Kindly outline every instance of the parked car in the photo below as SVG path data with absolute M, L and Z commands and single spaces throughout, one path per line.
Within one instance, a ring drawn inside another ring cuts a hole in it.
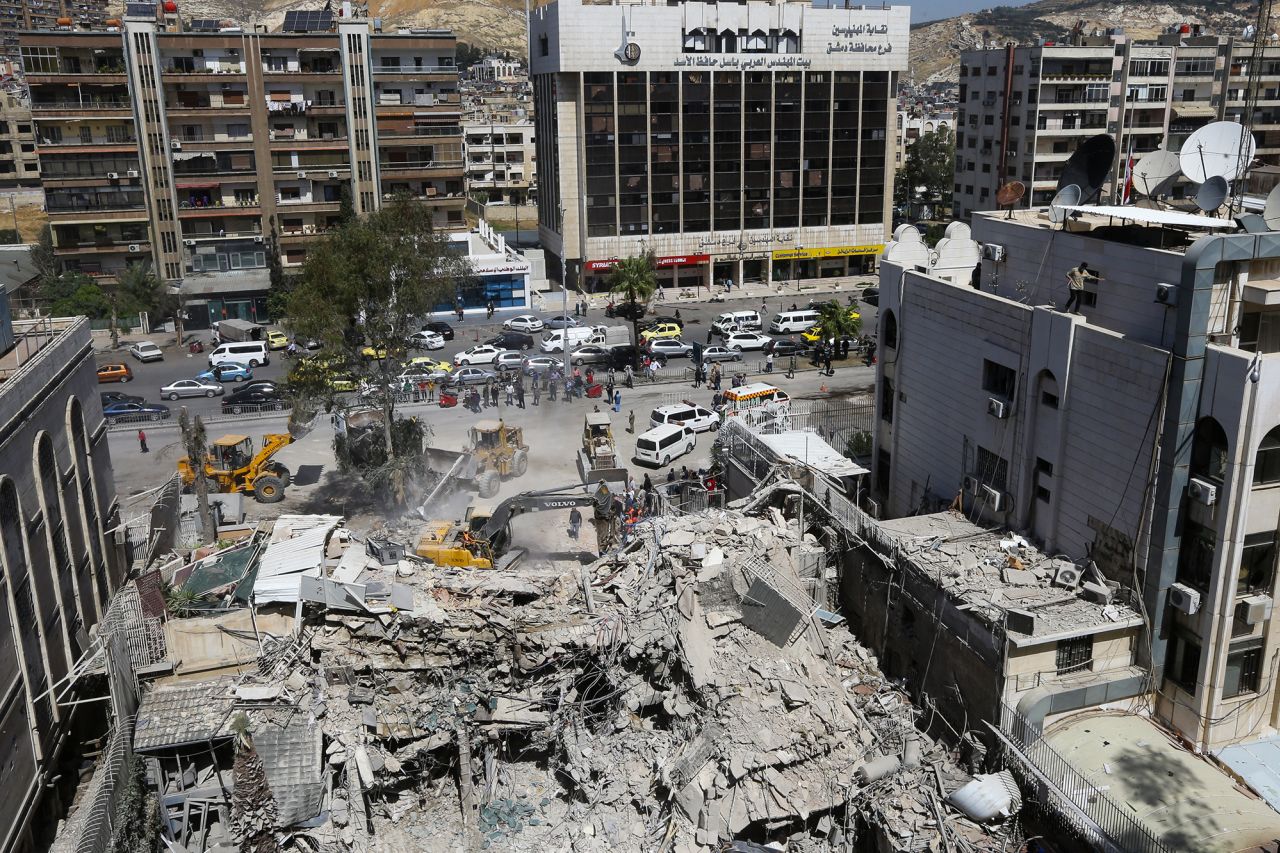
M 531 335 L 520 332 L 506 331 L 489 338 L 485 343 L 502 349 L 513 350 L 528 350 L 533 348 L 534 340 Z
M 650 427 L 672 424 L 690 427 L 694 432 L 717 431 L 721 424 L 720 414 L 686 400 L 679 404 L 661 406 L 653 410 L 650 417 Z
M 123 383 L 131 381 L 133 377 L 131 368 L 128 364 L 118 363 L 100 365 L 97 369 L 97 377 L 99 384 L 104 383 L 119 382 Z
M 259 388 L 248 388 L 239 390 L 223 399 L 222 404 L 222 410 L 224 414 L 239 414 L 245 411 L 268 409 L 269 410 L 283 410 L 285 406 L 284 398 L 278 391 Z
M 573 317 L 568 315 L 559 315 L 547 319 L 544 324 L 545 328 L 557 329 L 574 328 L 580 325 L 579 321 Z
M 449 383 L 457 385 L 482 384 L 497 377 L 493 371 L 474 367 L 460 367 L 455 369 L 448 379 Z
M 564 365 L 561 360 L 551 356 L 540 356 L 528 357 L 524 359 L 523 368 L 525 373 L 532 376 L 539 376 L 553 369 L 563 370 Z
M 241 382 L 253 379 L 252 369 L 245 365 L 234 363 L 223 363 L 196 375 L 195 379 L 218 382 L 226 382 L 230 381 Z
M 737 332 L 729 335 L 725 338 L 725 346 L 732 350 L 749 350 L 760 351 L 773 340 L 768 336 L 760 333 L 750 332 Z
M 764 347 L 763 353 L 773 355 L 777 358 L 789 357 L 793 355 L 800 356 L 808 355 L 810 347 L 805 343 L 787 339 L 774 339 Z
M 614 317 L 630 321 L 644 316 L 647 308 L 643 302 L 630 303 L 632 302 L 625 300 L 612 304 L 612 308 L 606 308 L 606 316 Z
M 719 346 L 707 346 L 702 349 L 702 362 L 709 363 L 731 361 L 742 361 L 742 356 L 741 351 L 731 350 L 725 347 Z
M 211 380 L 191 379 L 181 379 L 160 388 L 160 398 L 174 401 L 186 397 L 215 397 L 223 394 L 225 390 L 222 385 Z
M 271 380 L 255 380 L 247 383 L 234 391 L 228 398 L 233 397 L 237 394 L 253 391 L 267 391 L 283 396 L 283 392 L 279 384 Z
M 647 347 L 649 353 L 669 358 L 678 357 L 688 357 L 692 349 L 691 345 L 677 338 L 659 338 L 650 341 Z
M 479 344 L 457 354 L 454 358 L 455 364 L 462 366 L 477 364 L 492 364 L 502 350 L 495 346 L 484 344 Z
M 603 363 L 608 363 L 612 357 L 611 349 L 602 345 L 589 344 L 577 348 L 570 355 L 569 360 L 571 364 L 576 365 Z
M 541 319 L 532 315 L 524 314 L 505 320 L 502 324 L 502 329 L 530 333 L 534 333 L 542 331 L 545 325 Z
M 421 373 L 429 375 L 446 375 L 452 370 L 453 364 L 447 361 L 439 360 L 425 356 L 419 356 L 410 359 L 405 366 L 406 371 L 412 370 L 416 373 Z
M 672 316 L 659 315 L 651 318 L 639 324 L 641 332 L 643 332 L 658 326 L 666 324 L 671 324 L 683 327 L 682 320 Z
M 637 355 L 643 351 L 639 349 L 633 344 L 621 344 L 610 347 L 611 360 L 610 365 L 616 370 L 624 370 L 628 365 L 635 366 L 637 359 Z
M 641 338 L 646 341 L 665 338 L 679 338 L 682 332 L 681 326 L 675 323 L 662 323 L 654 326 L 641 332 Z
M 163 360 L 163 352 L 157 345 L 149 341 L 139 341 L 128 348 L 129 354 L 141 362 L 147 362 Z
M 284 332 L 277 330 L 271 330 L 267 332 L 266 341 L 269 349 L 274 350 L 284 349 L 289 345 L 289 338 Z
M 152 421 L 158 421 L 170 417 L 170 412 L 167 406 L 142 402 L 117 402 L 104 407 L 104 416 L 109 424 L 114 424 L 119 422 Z
M 524 354 L 518 350 L 507 350 L 499 353 L 493 362 L 497 370 L 522 370 L 525 359 Z
M 410 348 L 418 349 L 431 350 L 442 349 L 445 345 L 445 340 L 443 336 L 437 332 L 431 331 L 418 331 L 409 336 L 406 343 Z
M 697 443 L 694 431 L 690 427 L 672 424 L 655 427 L 637 437 L 634 458 L 638 462 L 645 462 L 664 467 L 670 465 L 672 460 L 692 451 Z
M 396 357 L 403 353 L 398 349 L 389 349 L 385 347 L 364 346 L 360 351 L 361 356 L 366 359 L 381 361 L 389 357 Z
M 422 327 L 422 331 L 427 331 L 434 332 L 440 335 L 444 340 L 449 341 L 454 339 L 455 335 L 453 328 L 449 323 L 441 321 L 432 321 L 425 323 Z
M 875 285 L 864 289 L 859 297 L 862 302 L 868 305 L 874 306 L 878 306 L 879 298 L 879 289 Z
M 104 409 L 110 405 L 116 403 L 140 403 L 144 402 L 144 398 L 140 396 L 124 394 L 123 392 L 113 391 L 100 392 L 101 403 Z

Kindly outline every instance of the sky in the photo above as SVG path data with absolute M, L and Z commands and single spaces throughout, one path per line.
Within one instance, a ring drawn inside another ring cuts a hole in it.
M 951 17 L 964 13 L 997 6 L 1017 6 L 1026 5 L 1030 0 L 961 0 L 921 0 L 921 2 L 907 2 L 912 8 L 912 24 Z

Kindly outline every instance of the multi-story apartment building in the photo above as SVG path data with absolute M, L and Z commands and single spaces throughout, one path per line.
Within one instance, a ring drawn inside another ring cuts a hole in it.
M 90 646 L 90 634 L 105 612 L 107 601 L 121 581 L 125 559 L 111 531 L 119 521 L 105 426 L 98 401 L 95 359 L 88 321 L 83 318 L 12 321 L 6 292 L 0 290 L 0 766 L 3 770 L 5 796 L 0 799 L 0 852 L 45 849 L 78 785 L 79 750 L 74 747 L 79 720 L 102 710 L 96 706 L 64 701 L 78 697 L 63 680 Z
M 966 274 L 952 282 L 884 260 L 881 273 L 875 484 L 884 514 L 895 517 L 960 502 L 968 517 L 1024 531 L 1045 552 L 1096 565 L 1118 597 L 1131 589 L 1148 622 L 1136 661 L 1150 672 L 1155 715 L 1206 751 L 1273 732 L 1280 718 L 1275 662 L 1280 638 L 1275 612 L 1280 504 L 1280 291 L 1276 234 L 1234 233 L 1226 220 L 1203 219 L 1172 226 L 1153 221 L 1117 226 L 1104 216 L 1085 213 L 1065 230 L 1051 224 L 1042 208 L 972 215 L 973 238 L 988 247 L 975 290 Z M 1067 271 L 1083 261 L 1103 279 L 1087 285 L 1080 313 L 1063 313 Z
M 75 29 L 93 29 L 103 27 L 110 18 L 108 0 L 0 0 L 0 54 L 16 62 L 19 55 L 19 33 L 25 30 L 42 29 L 57 29 L 67 31 Z
M 547 255 L 548 276 L 572 288 L 600 289 L 616 259 L 653 251 L 664 285 L 703 286 L 724 281 L 789 281 L 845 276 L 869 268 L 884 242 L 891 203 L 896 75 L 907 66 L 909 7 L 823 7 L 805 2 L 749 0 L 735 4 L 705 2 L 622 4 L 561 0 L 536 8 L 530 20 L 531 72 L 535 94 L 539 177 L 539 230 Z
M 1255 73 L 1249 74 L 1255 45 L 1232 38 L 1174 32 L 1151 43 L 1132 42 L 1121 35 L 1076 37 L 1069 43 L 963 52 L 961 60 L 955 188 L 956 216 L 995 208 L 996 189 L 1004 182 L 1018 179 L 1029 187 L 1023 204 L 1043 205 L 1052 198 L 1064 163 L 1084 138 L 1105 132 L 1116 138 L 1117 152 L 1106 193 L 1118 193 L 1130 153 L 1136 158 L 1159 147 L 1177 151 L 1190 133 L 1212 120 L 1240 120 L 1252 87 L 1257 86 L 1257 106 L 1250 125 L 1258 141 L 1258 157 L 1272 165 L 1280 161 L 1280 46 L 1263 46 Z
M 7 92 L 0 92 L 0 186 L 8 187 L 25 186 L 40 186 L 39 160 L 33 128 L 32 116 L 25 92 Z
M 467 184 L 470 194 L 485 193 L 490 201 L 505 201 L 515 205 L 527 203 L 532 188 L 536 186 L 535 124 L 530 120 L 511 119 L 503 121 L 508 116 L 496 115 L 487 120 L 467 119 L 463 122 L 465 145 Z
M 897 117 L 895 166 L 901 167 L 905 161 L 907 150 L 923 136 L 939 131 L 948 130 L 954 132 L 955 114 L 947 111 L 923 111 L 910 113 L 900 110 Z
M 440 228 L 464 227 L 463 159 L 454 35 L 445 31 L 375 32 L 369 19 L 343 16 L 327 29 L 271 33 L 221 29 L 183 31 L 181 22 L 126 18 L 122 32 L 23 32 L 22 47 L 56 253 L 66 267 L 97 275 L 114 276 L 128 263 L 147 257 L 165 281 L 181 287 L 192 326 L 228 317 L 264 320 L 268 251 L 274 240 L 286 270 L 301 266 L 309 245 L 338 220 L 342 190 L 348 187 L 357 213 L 372 211 L 396 193 L 407 193 L 433 208 Z

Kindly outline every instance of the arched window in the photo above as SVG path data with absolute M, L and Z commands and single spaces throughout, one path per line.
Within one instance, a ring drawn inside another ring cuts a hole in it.
M 1260 444 L 1254 460 L 1253 486 L 1265 486 L 1280 483 L 1280 425 L 1271 430 L 1265 435 Z
M 48 688 L 48 676 L 44 667 L 41 643 L 41 625 L 38 617 L 23 530 L 23 515 L 15 484 L 9 477 L 0 477 L 0 563 L 8 589 L 15 624 L 23 627 L 18 633 L 21 638 L 22 658 L 30 697 L 39 697 Z M 52 712 L 47 695 L 42 698 L 34 698 L 37 726 L 47 732 L 52 723 Z
M 1037 378 L 1037 388 L 1039 403 L 1044 406 L 1053 409 L 1059 408 L 1059 391 L 1055 376 L 1048 370 L 1042 370 Z
M 67 538 L 66 523 L 60 497 L 58 468 L 51 438 L 47 432 L 41 432 L 36 440 L 35 472 L 39 482 L 39 500 L 44 517 L 49 559 L 49 567 L 54 585 L 52 601 L 47 600 L 45 589 L 41 588 L 41 607 L 48 618 L 50 669 L 55 678 L 62 677 L 68 664 L 58 652 L 65 651 L 69 653 L 72 661 L 79 656 L 80 650 L 76 639 L 79 629 L 84 627 L 79 611 L 74 576 L 74 567 Z M 59 649 L 57 643 L 65 639 L 66 649 Z
M 883 346 L 888 349 L 896 349 L 898 338 L 898 330 L 895 314 L 891 311 L 885 311 L 884 315 L 882 336 Z
M 800 36 L 793 31 L 788 29 L 783 29 L 779 35 L 777 53 L 800 53 Z
M 79 561 L 83 572 L 78 578 L 85 617 L 96 623 L 109 596 L 108 559 L 107 547 L 101 532 L 100 515 L 86 427 L 80 402 L 72 396 L 67 406 L 67 440 L 74 466 L 77 519 L 73 518 L 72 525 L 79 524 L 80 534 L 77 539 L 82 542 L 88 559 Z M 68 499 L 68 514 L 75 514 Z
M 1191 476 L 1222 482 L 1225 478 L 1228 456 L 1228 441 L 1224 430 L 1215 419 L 1208 417 L 1200 419 L 1196 424 L 1192 448 L 1191 469 Z

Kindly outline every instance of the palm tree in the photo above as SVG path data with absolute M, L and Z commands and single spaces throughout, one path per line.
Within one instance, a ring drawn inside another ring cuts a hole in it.
M 842 305 L 837 301 L 833 300 L 822 304 L 819 310 L 819 320 L 814 329 L 819 330 L 823 341 L 838 340 L 845 337 L 853 337 L 858 335 L 861 327 L 861 317 L 855 310 Z
M 194 476 L 193 484 L 204 543 L 216 542 L 217 534 L 208 499 L 209 486 L 205 471 L 205 460 L 208 454 L 206 430 L 201 417 L 197 415 L 193 422 L 189 419 L 187 409 L 184 405 L 179 411 L 179 426 L 184 445 Z
M 640 342 L 639 323 L 641 312 L 638 308 L 639 303 L 647 303 L 656 289 L 655 269 L 656 265 L 653 251 L 647 251 L 641 255 L 621 259 L 612 269 L 609 280 L 611 293 L 630 302 L 633 326 L 633 342 L 635 346 L 635 368 L 639 368 L 639 346 Z

